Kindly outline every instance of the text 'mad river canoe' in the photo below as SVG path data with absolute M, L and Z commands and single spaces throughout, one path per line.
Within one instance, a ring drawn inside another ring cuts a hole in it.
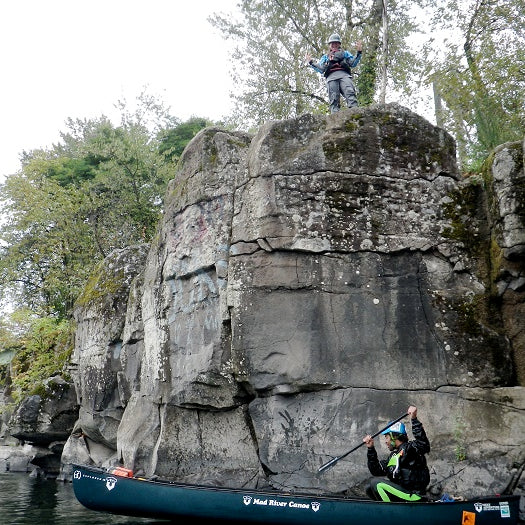
M 181 523 L 187 520 L 200 520 L 271 524 L 321 525 L 383 525 L 391 523 L 427 525 L 517 525 L 519 517 L 519 496 L 515 495 L 476 498 L 466 501 L 411 503 L 389 503 L 347 498 L 284 493 L 214 487 L 148 480 L 121 475 L 126 469 L 105 470 L 93 467 L 73 465 L 73 486 L 76 497 L 85 507 L 93 510 L 128 516 L 173 520 Z

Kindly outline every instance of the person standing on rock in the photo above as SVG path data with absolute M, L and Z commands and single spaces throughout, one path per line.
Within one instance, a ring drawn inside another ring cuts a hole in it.
M 372 499 L 382 501 L 405 501 L 414 502 L 426 500 L 425 493 L 430 480 L 430 476 L 425 456 L 430 450 L 430 444 L 422 424 L 417 418 L 417 410 L 416 406 L 410 406 L 407 411 L 411 419 L 411 423 L 414 440 L 409 441 L 404 424 L 399 421 L 381 433 L 385 436 L 387 448 L 391 451 L 386 460 L 379 460 L 374 444 L 373 439 L 369 434 L 362 439 L 367 448 L 367 462 L 370 473 L 374 476 L 370 481 L 366 494 Z M 387 479 L 378 476 L 386 476 Z
M 357 54 L 354 56 L 347 51 L 342 49 L 341 37 L 337 34 L 332 34 L 328 41 L 329 49 L 327 54 L 323 55 L 319 61 L 315 62 L 311 55 L 307 54 L 306 57 L 307 63 L 317 72 L 324 75 L 326 81 L 331 113 L 337 113 L 340 109 L 340 94 L 344 97 L 348 107 L 353 107 L 358 105 L 355 88 L 352 77 L 352 68 L 354 68 L 360 63 L 362 52 L 362 44 L 360 41 L 356 43 Z

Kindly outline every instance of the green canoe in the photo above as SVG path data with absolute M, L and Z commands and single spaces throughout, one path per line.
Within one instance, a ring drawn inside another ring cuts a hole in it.
M 130 516 L 183 521 L 199 519 L 203 520 L 251 523 L 308 525 L 313 524 L 340 525 L 384 525 L 388 523 L 399 523 L 423 525 L 514 525 L 518 523 L 519 505 L 519 496 L 482 497 L 466 501 L 415 503 L 389 503 L 347 498 L 222 488 L 149 480 L 124 476 L 93 467 L 73 465 L 73 485 L 75 494 L 80 503 L 92 510 Z

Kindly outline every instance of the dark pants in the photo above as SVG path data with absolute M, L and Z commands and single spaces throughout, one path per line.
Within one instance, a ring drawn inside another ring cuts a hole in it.
M 330 112 L 333 113 L 338 112 L 340 108 L 340 94 L 344 97 L 348 107 L 353 107 L 358 105 L 354 84 L 350 74 L 340 79 L 334 80 L 327 79 L 327 85 L 330 108 Z
M 371 479 L 366 491 L 367 495 L 372 499 L 379 501 L 393 502 L 396 501 L 406 501 L 411 502 L 424 501 L 427 499 L 416 493 L 408 491 L 399 485 L 392 482 L 386 478 L 376 477 Z

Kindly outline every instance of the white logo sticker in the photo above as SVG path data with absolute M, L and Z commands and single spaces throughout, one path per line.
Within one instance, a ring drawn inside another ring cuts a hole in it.
M 106 480 L 106 488 L 110 491 L 115 487 L 117 480 L 116 478 L 112 477 L 108 477 Z

